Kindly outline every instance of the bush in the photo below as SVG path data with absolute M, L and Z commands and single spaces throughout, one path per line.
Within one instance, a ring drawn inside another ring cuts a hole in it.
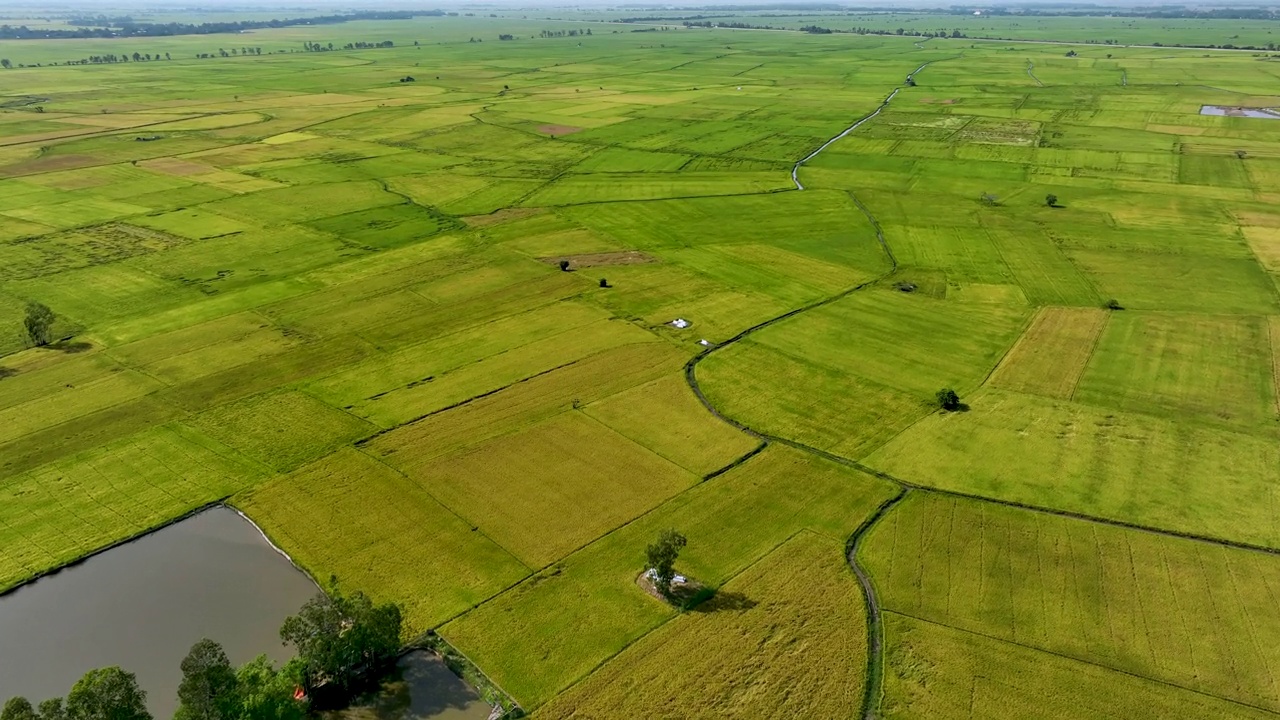
M 1116 299 L 1112 298 L 1107 301 L 1104 305 L 1104 309 L 1115 311 L 1123 310 L 1124 309 L 1122 305 Z
M 960 398 L 954 389 L 950 388 L 945 388 L 940 390 L 936 394 L 936 399 L 939 406 L 943 409 L 949 411 L 954 411 L 960 407 Z
M 1058 204 L 1058 199 L 1056 195 L 1052 194 L 1047 194 L 1045 200 L 1046 205 L 1050 207 L 1054 207 Z

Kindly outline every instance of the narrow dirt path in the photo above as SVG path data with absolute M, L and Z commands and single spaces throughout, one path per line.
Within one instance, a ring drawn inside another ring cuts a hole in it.
M 1044 83 L 1039 80 L 1034 74 L 1034 65 L 1032 61 L 1028 60 L 1027 65 L 1026 71 L 1028 75 L 1037 85 L 1037 86 L 1044 87 Z

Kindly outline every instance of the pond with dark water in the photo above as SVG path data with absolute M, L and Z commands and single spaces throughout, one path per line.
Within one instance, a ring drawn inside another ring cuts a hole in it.
M 416 650 L 403 655 L 398 662 L 396 671 L 382 683 L 381 691 L 375 696 L 364 700 L 345 710 L 322 713 L 322 720 L 455 720 L 487 720 L 493 708 L 483 700 L 474 689 L 451 671 L 437 655 L 426 651 Z
M 148 696 L 147 705 L 158 720 L 170 719 L 176 707 L 176 690 L 181 678 L 180 663 L 192 644 L 204 636 L 222 643 L 234 665 L 264 653 L 280 662 L 293 655 L 278 639 L 281 622 L 318 592 L 317 586 L 264 538 L 254 525 L 230 509 L 219 507 L 203 512 L 0 596 L 0 704 L 18 694 L 34 702 L 65 695 L 78 678 L 92 668 L 116 665 L 134 673 Z

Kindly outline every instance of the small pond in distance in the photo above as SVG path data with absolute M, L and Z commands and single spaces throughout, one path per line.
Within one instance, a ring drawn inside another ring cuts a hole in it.
M 222 643 L 233 663 L 241 664 L 263 653 L 280 662 L 293 655 L 279 640 L 278 629 L 284 619 L 318 591 L 313 582 L 270 545 L 255 526 L 231 510 L 220 506 L 203 512 L 0 596 L 0 704 L 18 694 L 36 703 L 53 696 L 65 696 L 77 679 L 90 668 L 117 665 L 136 674 L 148 697 L 148 706 L 158 720 L 168 720 L 176 707 L 176 690 L 181 678 L 180 662 L 194 642 L 205 636 Z
M 1264 108 L 1250 108 L 1230 106 L 1203 105 L 1200 111 L 1202 115 L 1259 118 L 1264 119 L 1280 119 L 1280 113 Z

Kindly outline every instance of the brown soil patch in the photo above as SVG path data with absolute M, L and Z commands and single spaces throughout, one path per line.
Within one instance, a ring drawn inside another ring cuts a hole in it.
M 657 258 L 635 250 L 543 257 L 538 260 L 549 264 L 557 265 L 564 260 L 569 261 L 571 269 L 578 268 L 640 264 L 652 263 L 657 262 Z
M 548 134 L 554 136 L 562 136 L 580 132 L 584 128 L 571 126 L 554 124 L 547 124 L 538 126 L 537 130 L 542 133 Z
M 0 174 L 7 176 L 14 176 L 88 167 L 100 164 L 100 160 L 93 156 L 72 154 L 52 157 L 42 157 L 0 168 Z
M 1241 229 L 1249 246 L 1262 266 L 1270 272 L 1280 272 L 1280 228 L 1252 226 L 1245 226 Z
M 1273 358 L 1273 364 L 1274 386 L 1276 388 L 1275 399 L 1277 413 L 1280 413 L 1280 317 L 1272 316 L 1269 321 L 1270 338 Z
M 543 212 L 543 208 L 508 208 L 499 210 L 489 214 L 463 217 L 462 220 L 470 227 L 486 227 L 531 216 Z
M 215 172 L 216 168 L 202 164 L 174 158 L 160 158 L 152 160 L 143 161 L 138 164 L 149 170 L 175 176 L 188 176 L 204 174 Z

